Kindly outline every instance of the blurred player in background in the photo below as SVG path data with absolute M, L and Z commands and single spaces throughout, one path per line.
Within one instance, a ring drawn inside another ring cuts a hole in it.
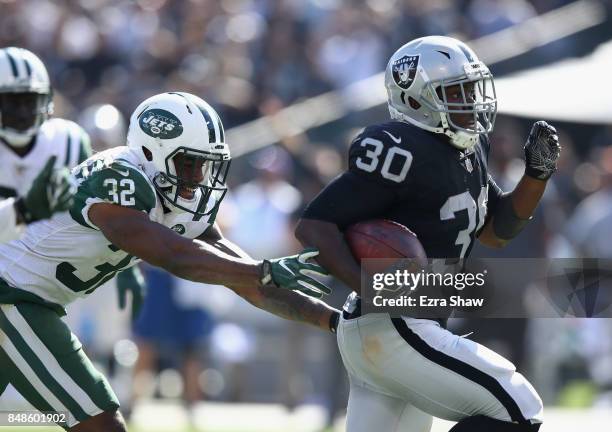
M 92 154 L 89 136 L 80 126 L 71 121 L 59 118 L 51 118 L 53 111 L 53 91 L 47 70 L 41 60 L 34 53 L 21 48 L 10 47 L 0 50 L 0 141 L 6 145 L 0 146 L 0 198 L 7 199 L 0 203 L 0 241 L 9 241 L 18 237 L 25 224 L 50 217 L 53 213 L 68 210 L 76 187 L 70 184 L 69 170 L 85 160 Z M 120 306 L 124 307 L 128 290 L 132 293 L 132 314 L 136 316 L 142 302 L 143 278 L 135 267 L 121 273 L 117 283 Z M 22 199 L 16 199 L 20 194 Z
M 67 171 L 90 155 L 87 134 L 74 123 L 61 119 L 48 119 L 53 111 L 52 91 L 46 68 L 37 56 L 25 49 L 9 47 L 0 49 L 0 225 L 0 243 L 18 238 L 26 224 L 51 217 L 54 213 L 68 210 L 72 202 L 72 196 L 76 190 Z
M 203 396 L 198 378 L 202 370 L 201 351 L 215 325 L 213 316 L 198 303 L 181 298 L 180 280 L 168 273 L 156 267 L 146 266 L 145 273 L 147 284 L 147 295 L 140 315 L 133 325 L 133 335 L 138 347 L 139 356 L 133 371 L 134 376 L 132 406 L 142 398 L 151 397 L 151 382 L 163 363 L 175 365 L 182 375 L 184 386 L 182 396 L 185 407 L 190 408 L 197 402 L 201 400 Z
M 308 323 L 327 330 L 338 312 L 311 298 L 291 291 L 301 291 L 318 297 L 329 290 L 311 276 L 325 274 L 321 267 L 306 262 L 318 254 L 313 250 L 280 259 L 256 261 L 247 256 L 239 247 L 224 239 L 214 220 L 225 193 L 230 156 L 221 121 L 214 109 L 198 97 L 185 93 L 164 93 L 145 100 L 131 117 L 127 147 L 117 147 L 94 155 L 72 170 L 80 184 L 71 210 L 51 220 L 28 227 L 22 239 L 0 247 L 0 391 L 10 382 L 38 410 L 69 412 L 65 426 L 68 430 L 118 432 L 126 431 L 117 398 L 105 378 L 94 367 L 83 351 L 80 343 L 61 319 L 66 305 L 89 294 L 120 271 L 133 265 L 141 259 L 166 270 L 179 277 L 193 281 L 226 285 L 254 305 L 283 317 Z
M 464 258 L 468 256 L 476 239 L 490 247 L 501 247 L 518 234 L 531 217 L 556 166 L 560 148 L 555 129 L 544 122 L 535 123 L 524 147 L 526 160 L 525 174 L 513 192 L 504 194 L 488 174 L 489 139 L 487 135 L 493 128 L 497 105 L 492 75 L 471 49 L 456 39 L 434 36 L 414 40 L 400 48 L 389 61 L 385 78 L 392 121 L 367 127 L 353 142 L 349 151 L 349 169 L 325 188 L 306 209 L 295 233 L 303 244 L 320 248 L 320 264 L 355 291 L 347 299 L 338 329 L 338 343 L 350 381 L 347 432 L 386 431 L 429 431 L 434 416 L 459 422 L 452 428 L 452 432 L 499 431 L 537 431 L 542 421 L 542 402 L 534 389 L 510 362 L 485 347 L 446 331 L 445 320 L 392 318 L 387 314 L 360 315 L 360 271 L 342 235 L 342 230 L 357 222 L 373 219 L 388 219 L 400 223 L 415 232 L 430 258 Z

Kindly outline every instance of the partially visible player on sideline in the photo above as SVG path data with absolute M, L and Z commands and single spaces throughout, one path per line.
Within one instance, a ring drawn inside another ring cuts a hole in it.
M 18 238 L 27 224 L 51 217 L 54 213 L 68 210 L 76 188 L 71 179 L 67 168 L 72 168 L 90 155 L 88 138 L 84 131 L 74 123 L 60 119 L 49 120 L 53 110 L 52 92 L 47 71 L 40 59 L 30 51 L 14 47 L 0 49 L 0 243 Z
M 28 223 L 48 218 L 54 213 L 68 210 L 76 187 L 68 171 L 89 157 L 92 152 L 88 134 L 74 122 L 59 118 L 51 118 L 53 111 L 53 93 L 48 73 L 43 63 L 35 54 L 23 48 L 9 47 L 0 50 L 0 143 L 0 200 L 0 237 L 0 243 L 18 238 Z M 117 280 L 120 307 L 125 308 L 127 292 L 131 292 L 133 317 L 137 315 L 142 301 L 144 282 L 136 266 L 121 273 Z
M 214 109 L 201 99 L 191 94 L 173 92 L 152 96 L 137 107 L 131 118 L 126 146 L 117 147 L 95 154 L 73 170 L 79 184 L 74 203 L 69 212 L 28 227 L 21 240 L 0 246 L 0 394 L 9 381 L 33 406 L 42 411 L 68 412 L 66 429 L 77 432 L 124 432 L 126 428 L 119 410 L 119 403 L 107 380 L 94 367 L 83 351 L 80 343 L 61 319 L 66 305 L 89 294 L 118 273 L 142 260 L 166 270 L 181 278 L 204 283 L 225 285 L 256 306 L 282 317 L 308 323 L 328 331 L 338 312 L 322 303 L 298 292 L 316 296 L 329 292 L 328 288 L 312 277 L 326 274 L 322 268 L 308 261 L 319 253 L 312 249 L 293 256 L 260 261 L 253 260 L 237 246 L 224 238 L 215 222 L 218 209 L 227 190 L 226 181 L 231 157 L 221 121 Z
M 453 38 L 434 36 L 413 40 L 396 51 L 388 63 L 385 79 L 392 121 L 368 126 L 353 142 L 349 151 L 349 169 L 329 184 L 308 206 L 295 232 L 302 244 L 320 249 L 318 263 L 356 291 L 348 297 L 338 328 L 338 344 L 350 381 L 347 432 L 429 431 L 434 416 L 458 422 L 451 432 L 530 432 L 538 430 L 543 419 L 542 402 L 531 385 L 509 361 L 483 346 L 445 330 L 445 321 L 405 317 L 392 319 L 388 314 L 360 314 L 360 271 L 342 235 L 344 229 L 354 223 L 371 219 L 387 219 L 400 223 L 415 232 L 429 258 L 464 258 L 468 256 L 476 239 L 489 246 L 500 247 L 518 234 L 531 217 L 556 166 L 560 148 L 555 128 L 541 121 L 535 123 L 524 147 L 526 162 L 525 173 L 512 193 L 503 193 L 488 173 L 487 162 L 491 146 L 487 135 L 493 128 L 497 105 L 492 76 L 486 66 L 467 45 Z

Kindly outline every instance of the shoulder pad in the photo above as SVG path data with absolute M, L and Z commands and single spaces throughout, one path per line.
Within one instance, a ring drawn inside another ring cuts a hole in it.
M 393 186 L 403 183 L 407 177 L 413 160 L 413 156 L 409 139 L 399 128 L 385 127 L 391 123 L 366 127 L 352 142 L 349 152 L 349 167 L 350 171 Z
M 74 122 L 69 120 L 58 118 L 53 118 L 46 121 L 41 128 L 41 132 L 49 139 L 55 140 L 54 145 L 58 145 L 62 149 L 59 153 L 58 162 L 67 168 L 71 169 L 82 162 L 89 157 L 92 153 L 89 135 L 83 128 Z
M 79 185 L 74 204 L 70 211 L 73 219 L 82 224 L 89 227 L 82 215 L 83 210 L 90 202 L 107 202 L 149 213 L 156 205 L 157 197 L 153 186 L 145 174 L 138 168 L 126 161 L 118 160 L 107 163 L 102 159 L 92 158 L 77 168 L 75 175 L 79 183 Z

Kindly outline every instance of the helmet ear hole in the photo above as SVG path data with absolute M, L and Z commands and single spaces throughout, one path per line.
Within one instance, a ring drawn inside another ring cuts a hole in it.
M 421 104 L 415 99 L 411 96 L 409 96 L 408 100 L 409 106 L 415 110 L 418 110 L 420 107 L 421 109 Z
M 142 145 L 142 150 L 145 157 L 148 161 L 152 161 L 153 160 L 153 156 L 150 150 L 143 146 Z

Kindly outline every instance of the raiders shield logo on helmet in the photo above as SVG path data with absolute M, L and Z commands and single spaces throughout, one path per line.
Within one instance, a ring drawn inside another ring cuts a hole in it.
M 394 61 L 392 67 L 392 72 L 394 81 L 400 88 L 407 89 L 411 86 L 414 80 L 419 60 L 419 54 L 414 56 L 404 56 Z

